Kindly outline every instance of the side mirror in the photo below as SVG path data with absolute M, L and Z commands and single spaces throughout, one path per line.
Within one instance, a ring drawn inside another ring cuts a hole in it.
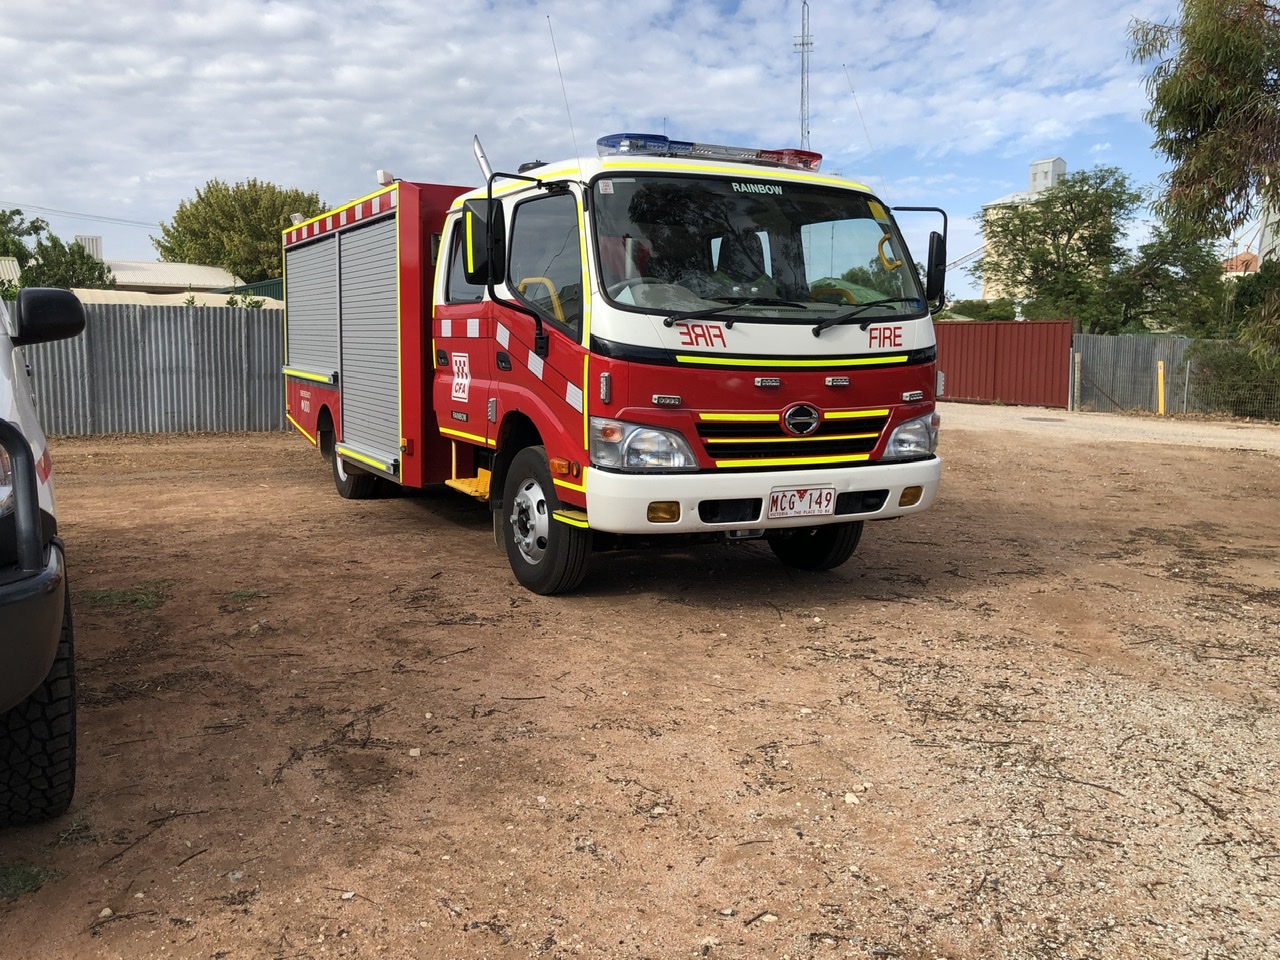
M 926 265 L 927 274 L 926 283 L 926 299 L 931 303 L 937 301 L 940 307 L 945 288 L 946 256 L 946 242 L 944 236 L 933 230 L 929 237 L 928 257 Z
M 53 288 L 25 288 L 19 291 L 15 306 L 12 341 L 15 346 L 60 340 L 76 336 L 84 329 L 86 320 L 83 306 L 77 297 L 68 290 Z
M 467 283 L 482 285 L 502 283 L 505 273 L 505 219 L 501 203 L 480 199 L 475 199 L 464 202 L 462 211 L 465 254 L 464 271 Z

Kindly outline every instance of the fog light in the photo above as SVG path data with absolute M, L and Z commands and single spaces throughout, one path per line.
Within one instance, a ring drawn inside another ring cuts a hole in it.
M 649 522 L 658 523 L 670 523 L 679 522 L 681 515 L 681 509 L 679 501 L 656 501 L 649 504 L 647 510 L 647 518 Z
M 899 501 L 899 507 L 908 507 L 919 503 L 922 498 L 923 490 L 922 486 L 911 486 L 904 488 L 900 496 Z

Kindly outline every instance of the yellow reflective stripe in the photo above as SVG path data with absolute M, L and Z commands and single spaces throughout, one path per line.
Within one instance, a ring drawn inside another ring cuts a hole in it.
M 667 158 L 646 158 L 632 156 L 600 158 L 602 167 L 607 170 L 638 170 L 667 171 L 672 170 L 729 175 L 740 179 L 763 180 L 783 180 L 851 188 L 870 193 L 869 188 L 861 183 L 839 178 L 781 167 L 765 166 L 757 168 L 751 167 L 719 165 L 703 162 L 674 160 Z
M 318 446 L 318 441 L 301 426 L 301 424 L 290 415 L 286 414 L 288 421 L 307 439 L 311 442 L 313 446 Z
M 575 161 L 551 167 L 538 168 L 539 179 L 544 183 L 560 178 L 571 179 L 581 179 L 581 168 Z M 492 196 L 496 198 L 523 190 L 528 191 L 536 189 L 537 185 L 526 181 L 513 181 L 501 186 L 494 185 Z M 481 188 L 456 197 L 450 207 L 450 212 L 460 208 L 466 201 L 476 199 L 486 199 L 489 194 L 486 188 Z
M 583 358 L 583 378 L 582 383 L 583 395 L 583 447 L 584 451 L 589 451 L 590 432 L 589 427 L 589 397 L 588 393 L 590 358 L 591 354 L 587 351 Z
M 476 444 L 494 446 L 496 445 L 496 441 L 491 439 L 447 428 L 440 427 L 439 432 L 443 434 L 464 439 Z
M 870 454 L 860 454 L 856 455 L 842 455 L 815 457 L 788 457 L 769 459 L 760 459 L 756 458 L 731 460 L 716 460 L 715 465 L 719 468 L 754 467 L 798 465 L 822 465 L 870 460 Z
M 372 466 L 385 472 L 393 472 L 393 468 L 386 464 L 364 455 L 355 452 L 343 446 L 339 445 L 335 451 L 345 459 L 352 460 Z
M 281 369 L 284 375 L 300 379 L 329 384 L 333 383 L 333 375 L 319 374 L 294 368 L 285 367 Z
M 586 493 L 586 488 L 585 484 L 575 484 L 565 480 L 557 479 L 553 479 L 553 485 L 582 493 Z
M 837 420 L 863 418 L 871 418 L 888 416 L 890 411 L 886 409 L 839 411 L 828 411 L 823 414 L 824 420 Z
M 845 440 L 875 439 L 879 436 L 878 432 L 867 433 L 794 437 L 725 437 L 703 438 L 703 442 L 707 444 L 769 443 L 806 443 Z
M 725 358 L 709 356 L 685 355 L 677 355 L 676 360 L 681 363 L 690 363 L 758 368 L 765 369 L 782 367 L 797 368 L 831 368 L 835 367 L 906 363 L 909 358 L 905 355 L 891 355 L 851 358 L 832 358 L 816 360 L 791 360 L 783 358 L 764 357 L 754 358 Z
M 589 525 L 585 518 L 571 517 L 564 514 L 560 511 L 555 511 L 552 515 L 554 519 L 571 526 L 583 529 L 588 529 Z
M 354 208 L 367 201 L 381 195 L 394 193 L 398 191 L 398 184 L 392 184 L 349 202 L 340 207 L 334 208 L 297 224 L 291 224 L 281 232 L 287 233 L 293 230 L 302 228 L 330 216 L 337 216 L 342 212 Z M 374 216 L 382 217 L 386 211 L 381 211 Z M 398 212 L 398 201 L 395 208 Z M 345 226 L 351 226 L 350 222 Z
M 581 202 L 577 202 L 577 211 L 580 248 L 579 254 L 582 270 L 582 290 L 583 294 L 582 315 L 582 326 L 581 343 L 590 344 L 591 322 L 591 280 L 586 239 L 586 227 Z M 585 408 L 585 369 L 584 371 L 584 410 Z
M 467 266 L 468 271 L 474 273 L 475 269 L 473 252 L 474 248 L 473 231 L 473 223 L 474 215 L 471 210 L 467 210 L 464 215 L 466 240 L 465 243 L 466 248 Z
M 714 422 L 773 422 L 778 421 L 779 415 L 775 413 L 701 413 L 698 418 L 703 421 Z

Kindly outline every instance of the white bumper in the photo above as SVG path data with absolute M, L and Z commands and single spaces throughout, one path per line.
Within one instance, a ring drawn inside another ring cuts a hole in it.
M 587 516 L 591 528 L 605 532 L 649 535 L 749 529 L 763 530 L 863 520 L 887 519 L 926 510 L 935 498 L 941 474 L 941 460 L 936 457 L 927 461 L 870 465 L 853 468 L 749 473 L 709 473 L 654 475 L 610 473 L 593 468 L 586 469 Z M 882 507 L 871 512 L 769 519 L 767 515 L 771 491 L 809 487 L 834 486 L 836 494 L 887 491 Z M 749 500 L 761 500 L 759 514 L 752 520 L 711 523 L 701 520 L 699 505 L 704 501 Z M 648 520 L 648 505 L 655 501 L 680 501 L 680 519 L 676 522 L 655 523 Z M 898 506 L 903 490 L 914 485 L 924 489 L 920 500 L 909 507 Z

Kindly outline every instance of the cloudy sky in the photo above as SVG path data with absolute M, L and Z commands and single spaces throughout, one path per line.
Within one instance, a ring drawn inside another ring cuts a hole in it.
M 800 0 L 441 0 L 0 0 L 0 138 L 0 205 L 46 219 L 58 236 L 101 235 L 106 259 L 153 260 L 158 225 L 209 180 L 257 179 L 317 192 L 330 205 L 369 193 L 380 167 L 408 180 L 476 184 L 479 177 L 470 146 L 477 133 L 496 169 L 594 151 L 595 138 L 611 132 L 664 132 L 683 139 L 769 147 L 800 144 Z M 822 169 L 865 182 L 893 204 L 942 206 L 951 214 L 951 259 L 962 257 L 980 243 L 971 218 L 985 203 L 1026 187 L 1030 161 L 1060 155 L 1072 172 L 1102 164 L 1121 167 L 1139 184 L 1155 184 L 1164 167 L 1151 151 L 1142 67 L 1129 62 L 1126 30 L 1132 18 L 1167 20 L 1178 11 L 1174 0 L 810 0 L 810 143 L 825 159 Z M 972 293 L 973 280 L 956 269 L 947 286 L 961 296 Z

